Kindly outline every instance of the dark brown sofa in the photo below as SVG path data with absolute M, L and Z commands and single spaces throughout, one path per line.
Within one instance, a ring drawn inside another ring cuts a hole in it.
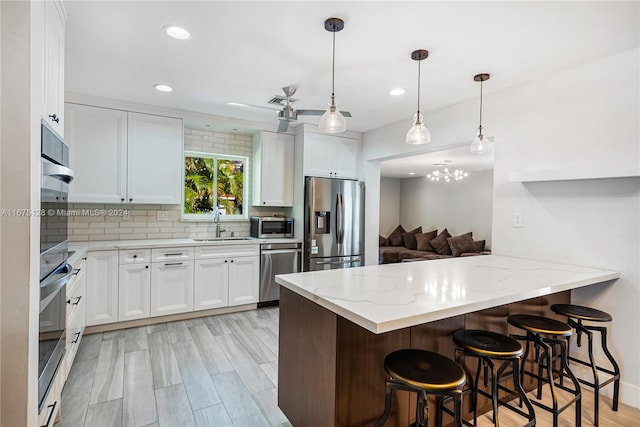
M 417 260 L 429 260 L 449 258 L 463 256 L 470 256 L 490 254 L 490 251 L 486 250 L 484 240 L 474 241 L 471 232 L 456 236 L 451 236 L 446 228 L 439 234 L 434 230 L 423 234 L 421 226 L 408 232 L 400 225 L 386 238 L 379 236 L 379 264 L 396 263 Z

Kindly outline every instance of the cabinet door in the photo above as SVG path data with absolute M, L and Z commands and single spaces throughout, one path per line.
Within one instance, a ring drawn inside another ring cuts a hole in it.
M 259 288 L 259 256 L 253 257 L 240 257 L 229 259 L 229 306 L 254 303 L 258 302 Z
M 257 145 L 254 155 L 254 205 L 269 206 L 293 206 L 294 145 L 294 135 L 283 134 L 263 131 L 261 140 Z
M 128 203 L 181 204 L 181 199 L 183 159 L 182 154 L 183 129 L 182 119 L 128 112 L 128 133 L 129 137 L 128 146 Z
M 336 146 L 335 152 L 336 153 L 334 171 L 333 177 L 349 179 L 358 179 L 360 141 L 352 139 L 334 136 L 331 137 L 334 138 Z
M 60 136 L 64 136 L 64 81 L 65 37 L 65 16 L 62 4 L 58 1 L 46 1 L 45 4 L 45 24 L 44 65 L 44 81 L 43 118 Z
M 89 252 L 87 256 L 86 311 L 86 325 L 91 326 L 116 322 L 118 319 L 118 251 L 97 251 L 95 252 Z
M 218 258 L 218 259 L 195 260 L 194 276 L 195 280 L 194 291 L 194 310 L 202 310 L 228 306 L 228 267 L 229 263 L 227 259 Z
M 179 262 L 152 263 L 151 290 L 151 316 L 159 316 L 193 311 L 193 294 L 194 282 L 193 277 L 194 261 L 183 261 Z
M 75 104 L 66 103 L 66 142 L 70 148 L 70 165 L 75 173 L 75 179 L 70 183 L 69 196 L 71 202 L 112 203 L 120 203 L 125 201 L 126 195 L 127 133 L 127 113 L 123 111 Z
M 140 264 L 132 264 L 120 265 L 119 270 L 119 314 L 118 321 L 124 321 L 150 317 L 150 296 L 151 292 L 150 287 L 151 281 L 150 264 L 138 263 Z
M 333 139 L 329 136 L 308 132 L 304 132 L 303 172 L 305 176 L 328 177 L 333 177 L 335 158 L 336 145 Z

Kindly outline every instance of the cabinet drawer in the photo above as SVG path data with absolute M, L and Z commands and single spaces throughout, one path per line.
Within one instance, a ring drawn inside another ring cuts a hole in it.
M 259 245 L 255 244 L 244 244 L 240 245 L 225 245 L 209 246 L 195 247 L 195 259 L 224 258 L 240 256 L 244 256 L 259 255 Z
M 154 248 L 151 253 L 152 257 L 152 262 L 168 262 L 184 260 L 192 260 L 194 257 L 194 247 L 176 247 L 174 248 Z
M 78 292 L 76 288 L 78 287 L 80 283 L 84 281 L 82 278 L 86 272 L 86 262 L 83 258 L 80 263 L 74 264 L 72 267 L 73 273 L 72 277 L 67 284 L 66 288 L 67 300 L 72 296 Z
M 151 259 L 151 249 L 139 249 L 125 250 L 121 249 L 119 252 L 119 264 L 145 263 L 149 263 Z

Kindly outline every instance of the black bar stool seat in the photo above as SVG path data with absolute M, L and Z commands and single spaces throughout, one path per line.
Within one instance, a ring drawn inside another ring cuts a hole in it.
M 553 427 L 558 427 L 558 415 L 575 403 L 575 427 L 581 427 L 581 389 L 577 379 L 569 367 L 567 357 L 568 339 L 573 333 L 572 327 L 566 323 L 550 318 L 534 315 L 517 314 L 508 316 L 507 323 L 526 331 L 526 336 L 510 335 L 515 339 L 527 342 L 523 359 L 527 358 L 530 343 L 534 344 L 535 354 L 534 362 L 538 365 L 538 374 L 525 370 L 525 362 L 521 364 L 520 373 L 522 382 L 525 374 L 537 380 L 537 401 L 532 399 L 531 403 L 553 414 Z M 549 385 L 552 402 L 552 406 L 548 406 L 539 401 L 542 397 L 542 386 L 543 382 Z M 569 392 L 573 396 L 565 405 L 559 407 L 556 388 Z M 560 348 L 560 355 L 561 367 L 560 371 L 554 371 L 552 362 L 553 358 L 553 349 L 557 344 Z M 562 379 L 566 376 L 570 378 L 574 388 L 565 387 Z M 559 374 L 559 383 L 555 382 L 554 372 Z M 545 369 L 547 373 L 546 379 L 542 374 Z
M 519 414 L 527 419 L 525 426 L 534 426 L 536 421 L 534 409 L 523 388 L 520 381 L 520 359 L 524 352 L 522 345 L 516 340 L 508 336 L 496 332 L 481 330 L 458 330 L 453 335 L 453 341 L 460 348 L 455 351 L 455 362 L 460 362 L 461 356 L 469 356 L 478 358 L 478 363 L 474 381 L 470 381 L 470 387 L 467 391 L 471 391 L 472 396 L 474 420 L 473 425 L 477 424 L 477 399 L 478 393 L 492 400 L 493 420 L 495 426 L 499 426 L 498 406 L 505 406 Z M 527 408 L 527 413 L 513 406 L 504 398 L 500 398 L 499 390 L 507 392 L 508 396 L 520 398 Z M 505 371 L 511 364 L 515 391 L 507 388 L 500 384 L 501 379 L 505 377 Z M 491 392 L 489 393 L 479 388 L 480 371 L 484 364 L 484 383 L 487 387 L 488 366 L 491 370 Z M 505 361 L 497 371 L 493 360 Z
M 418 392 L 418 402 L 416 410 L 416 426 L 426 426 L 428 422 L 427 394 L 450 397 L 454 398 L 456 425 L 461 427 L 461 390 L 466 381 L 466 375 L 464 369 L 453 360 L 434 352 L 416 349 L 404 349 L 392 352 L 385 357 L 384 367 L 389 377 L 386 382 L 385 411 L 375 425 L 377 427 L 383 426 L 391 413 L 392 393 L 395 390 Z
M 620 368 L 607 346 L 607 328 L 603 326 L 585 325 L 583 321 L 598 323 L 609 322 L 613 320 L 610 314 L 600 310 L 584 306 L 569 304 L 557 304 L 550 306 L 551 310 L 560 315 L 566 316 L 568 324 L 576 331 L 577 337 L 577 346 L 581 347 L 581 338 L 582 334 L 587 335 L 588 341 L 588 353 L 589 361 L 584 360 L 569 356 L 569 361 L 578 363 L 591 369 L 593 377 L 593 382 L 587 381 L 581 378 L 578 379 L 581 383 L 594 388 L 594 425 L 598 427 L 599 421 L 599 392 L 601 388 L 613 382 L 614 384 L 612 408 L 616 412 L 618 409 L 620 378 Z M 597 365 L 593 352 L 593 332 L 599 332 L 601 337 L 601 346 L 604 353 L 613 368 L 609 369 Z M 599 377 L 599 370 L 606 373 L 611 377 L 601 383 Z

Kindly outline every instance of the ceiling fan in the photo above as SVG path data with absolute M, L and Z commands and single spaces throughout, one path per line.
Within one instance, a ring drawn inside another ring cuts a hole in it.
M 296 93 L 296 87 L 292 86 L 287 86 L 282 88 L 283 92 L 285 96 L 276 95 L 267 103 L 283 106 L 284 108 L 278 112 L 278 120 L 279 120 L 277 132 L 285 132 L 288 128 L 290 122 L 295 121 L 299 115 L 318 116 L 322 116 L 325 112 L 325 110 L 314 110 L 304 109 L 296 110 L 290 105 L 298 100 L 291 98 Z M 351 113 L 344 111 L 340 112 L 346 117 L 352 117 Z

